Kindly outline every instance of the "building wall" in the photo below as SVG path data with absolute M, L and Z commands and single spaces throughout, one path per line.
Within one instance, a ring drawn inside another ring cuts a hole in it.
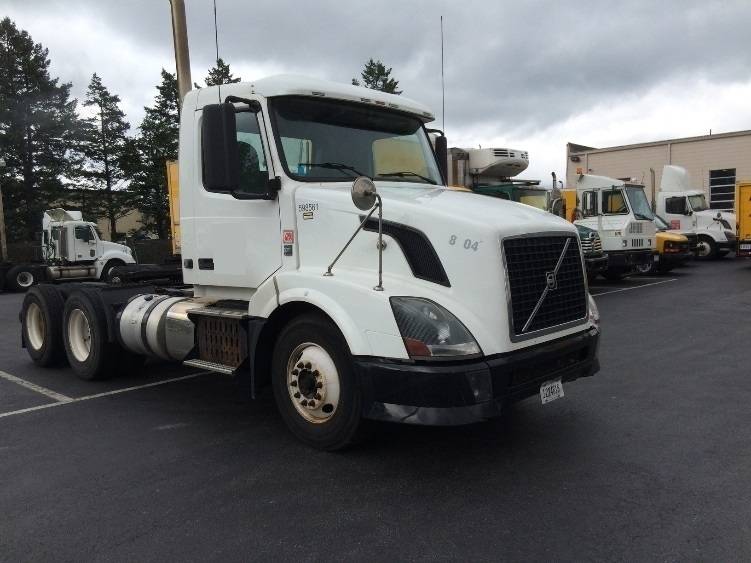
M 655 169 L 656 185 L 659 189 L 663 166 L 667 164 L 679 165 L 687 169 L 693 188 L 704 190 L 709 195 L 709 171 L 735 167 L 737 180 L 751 180 L 751 133 L 735 136 L 711 136 L 698 138 L 694 140 L 678 140 L 645 146 L 637 145 L 572 153 L 568 154 L 566 180 L 568 187 L 573 185 L 579 172 L 608 176 L 616 178 L 634 178 L 636 182 L 645 184 L 649 196 L 651 190 L 650 168 Z M 570 157 L 574 154 L 579 157 L 580 162 L 572 162 Z
M 138 210 L 131 210 L 130 212 L 116 221 L 117 232 L 123 234 L 127 234 L 142 227 L 142 221 L 143 216 Z M 112 240 L 110 230 L 110 224 L 108 218 L 100 218 L 96 221 L 97 225 L 105 240 Z

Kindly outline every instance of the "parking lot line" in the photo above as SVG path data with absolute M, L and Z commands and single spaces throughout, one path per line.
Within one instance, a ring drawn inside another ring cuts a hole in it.
M 182 376 L 158 381 L 146 384 L 113 390 L 81 397 L 73 398 L 64 396 L 11 375 L 4 372 L 0 372 L 0 376 L 51 397 L 54 395 L 61 398 L 55 398 L 56 402 L 2 413 L 0 413 L 0 418 L 7 417 L 50 408 L 104 397 L 138 390 L 170 383 L 194 378 L 203 375 L 214 373 L 209 371 L 203 371 Z
M 672 279 L 662 280 L 651 283 L 635 286 L 623 288 L 616 289 L 599 293 L 593 294 L 593 297 L 596 297 L 609 294 L 643 288 L 661 284 L 671 282 L 677 281 L 677 277 Z
M 12 375 L 4 371 L 0 371 L 0 377 L 6 380 L 17 384 L 26 388 L 34 391 L 53 399 L 58 402 L 63 403 L 70 402 L 72 398 L 35 384 Z

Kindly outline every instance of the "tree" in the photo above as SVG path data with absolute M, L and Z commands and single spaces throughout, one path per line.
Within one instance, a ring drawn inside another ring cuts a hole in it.
M 80 173 L 86 187 L 104 191 L 104 197 L 100 207 L 100 214 L 109 220 L 111 238 L 115 238 L 117 219 L 127 214 L 132 208 L 131 195 L 127 188 L 125 165 L 128 143 L 127 133 L 130 127 L 120 106 L 120 97 L 110 93 L 96 73 L 92 77 L 83 106 L 94 108 L 94 115 L 83 120 L 80 137 L 80 146 L 85 162 Z
M 135 205 L 144 216 L 144 226 L 148 229 L 155 231 L 159 238 L 166 238 L 169 224 L 169 210 L 167 193 L 166 160 L 176 160 L 178 156 L 179 118 L 179 97 L 176 76 L 162 69 L 161 74 L 161 82 L 157 87 L 157 95 L 152 106 L 145 108 L 145 116 L 139 128 L 139 133 L 129 146 L 129 171 L 133 180 L 129 187 L 135 196 Z
M 77 127 L 76 100 L 70 98 L 70 83 L 59 84 L 49 73 L 48 50 L 34 41 L 26 31 L 21 30 L 7 17 L 0 21 L 0 155 L 5 159 L 8 168 L 0 171 L 0 182 L 5 200 L 6 222 L 9 240 L 28 241 L 34 239 L 34 233 L 41 229 L 42 213 L 47 203 L 60 197 L 66 180 L 72 175 L 70 153 L 74 144 Z
M 229 64 L 224 62 L 222 58 L 218 58 L 214 67 L 209 69 L 208 74 L 204 80 L 207 87 L 208 86 L 220 85 L 240 82 L 242 78 L 233 76 Z M 193 83 L 195 88 L 202 88 L 197 83 Z
M 365 65 L 361 75 L 362 85 L 368 88 L 398 95 L 403 92 L 397 90 L 398 85 L 398 81 L 390 77 L 392 70 L 391 66 L 387 69 L 383 63 L 379 60 L 375 61 L 371 58 Z M 353 78 L 352 85 L 361 86 L 360 80 Z

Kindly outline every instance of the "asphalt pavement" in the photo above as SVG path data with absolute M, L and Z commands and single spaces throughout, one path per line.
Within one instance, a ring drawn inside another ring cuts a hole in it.
M 738 561 L 751 559 L 751 261 L 726 260 L 692 264 L 666 276 L 597 284 L 592 289 L 602 316 L 601 373 L 565 386 L 565 397 L 543 406 L 537 397 L 516 405 L 507 421 L 454 428 L 427 428 L 377 424 L 370 439 L 355 449 L 335 454 L 313 451 L 295 440 L 278 417 L 270 391 L 255 401 L 245 399 L 231 379 L 167 364 L 149 364 L 140 372 L 106 382 L 80 382 L 70 370 L 45 370 L 34 366 L 20 347 L 18 316 L 22 295 L 0 295 L 0 561 L 368 560 L 659 561 Z

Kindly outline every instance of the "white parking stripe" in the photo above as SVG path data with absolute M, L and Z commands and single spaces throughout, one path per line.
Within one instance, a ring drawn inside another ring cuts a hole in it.
M 66 397 L 48 390 L 44 390 L 65 399 L 56 399 L 57 402 L 2 413 L 0 413 L 0 418 L 12 416 L 49 408 L 65 405 L 133 391 L 165 384 L 194 378 L 203 375 L 214 373 L 209 371 L 203 371 L 187 375 L 158 381 L 142 385 L 118 389 L 111 391 L 75 398 Z M 40 387 L 0 371 L 0 375 L 12 381 L 17 380 L 40 389 L 44 389 Z
M 677 278 L 669 279 L 641 285 L 637 286 L 616 289 L 609 291 L 602 292 L 593 294 L 592 293 L 593 297 L 598 297 L 604 295 L 621 292 L 648 287 L 665 283 L 677 281 Z
M 10 381 L 26 388 L 34 391 L 53 399 L 58 402 L 63 403 L 70 402 L 72 398 L 22 379 L 0 370 L 0 377 L 8 381 Z

